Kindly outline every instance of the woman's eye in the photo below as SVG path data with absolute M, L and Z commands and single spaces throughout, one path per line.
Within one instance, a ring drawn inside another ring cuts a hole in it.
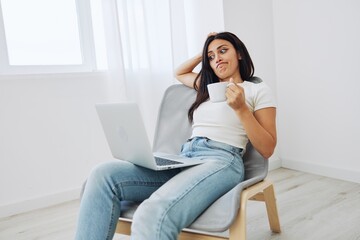
M 213 60 L 214 59 L 214 55 L 209 55 L 208 57 L 209 61 Z
M 224 54 L 222 53 L 226 53 L 227 49 L 222 49 L 221 48 L 220 53 Z

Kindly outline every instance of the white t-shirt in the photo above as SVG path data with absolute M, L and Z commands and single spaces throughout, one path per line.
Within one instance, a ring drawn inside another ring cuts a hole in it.
M 212 140 L 228 144 L 240 148 L 245 149 L 248 141 L 248 138 L 244 128 L 239 118 L 233 109 L 228 105 L 226 101 L 222 102 L 216 102 L 214 103 L 208 100 L 200 105 L 194 112 L 193 118 L 192 133 L 192 137 L 206 137 Z M 252 113 L 260 109 L 270 107 L 276 107 L 275 100 L 271 90 L 264 82 L 254 83 L 247 81 L 243 81 L 245 82 L 238 84 L 244 88 L 246 103 Z

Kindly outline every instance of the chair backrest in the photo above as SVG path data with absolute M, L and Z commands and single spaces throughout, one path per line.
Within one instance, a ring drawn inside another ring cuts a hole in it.
M 193 102 L 195 101 L 197 91 L 182 84 L 175 84 L 167 88 L 164 94 L 159 110 L 153 144 L 153 152 L 163 152 L 176 154 L 180 153 L 182 144 L 191 136 L 191 125 L 188 119 L 187 114 L 188 110 Z
M 188 119 L 188 110 L 193 102 L 195 101 L 196 95 L 196 91 L 182 84 L 177 84 L 170 86 L 165 92 L 160 107 L 154 137 L 153 151 L 166 152 L 176 154 L 180 152 L 182 144 L 191 136 L 191 125 Z M 245 167 L 245 179 L 258 178 L 259 181 L 266 177 L 268 169 L 268 161 L 261 156 L 252 146 L 249 142 L 243 159 Z M 261 79 L 255 78 L 255 82 L 261 82 Z

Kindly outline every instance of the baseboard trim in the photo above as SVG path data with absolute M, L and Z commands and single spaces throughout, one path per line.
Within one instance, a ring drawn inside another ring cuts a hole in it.
M 282 167 L 291 169 L 304 172 L 320 175 L 332 178 L 348 181 L 358 183 L 360 183 L 360 171 L 358 171 L 350 169 L 339 168 L 321 164 L 316 164 L 308 162 L 299 161 L 286 159 L 282 159 Z
M 269 167 L 268 169 L 269 171 L 277 169 L 282 167 L 282 162 L 280 158 L 276 157 L 273 157 L 269 159 Z
M 30 199 L 14 203 L 4 205 L 0 206 L 0 218 L 8 217 L 10 216 L 35 210 L 60 204 L 69 201 L 79 199 L 81 190 L 81 188 L 72 189 L 67 191 L 62 192 L 48 195 L 42 197 Z

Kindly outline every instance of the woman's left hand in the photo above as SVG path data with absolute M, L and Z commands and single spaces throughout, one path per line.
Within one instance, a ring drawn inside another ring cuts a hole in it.
M 247 109 L 247 105 L 246 105 L 244 88 L 240 86 L 233 82 L 233 79 L 231 78 L 227 88 L 226 93 L 227 101 L 228 105 L 236 111 L 246 110 Z

